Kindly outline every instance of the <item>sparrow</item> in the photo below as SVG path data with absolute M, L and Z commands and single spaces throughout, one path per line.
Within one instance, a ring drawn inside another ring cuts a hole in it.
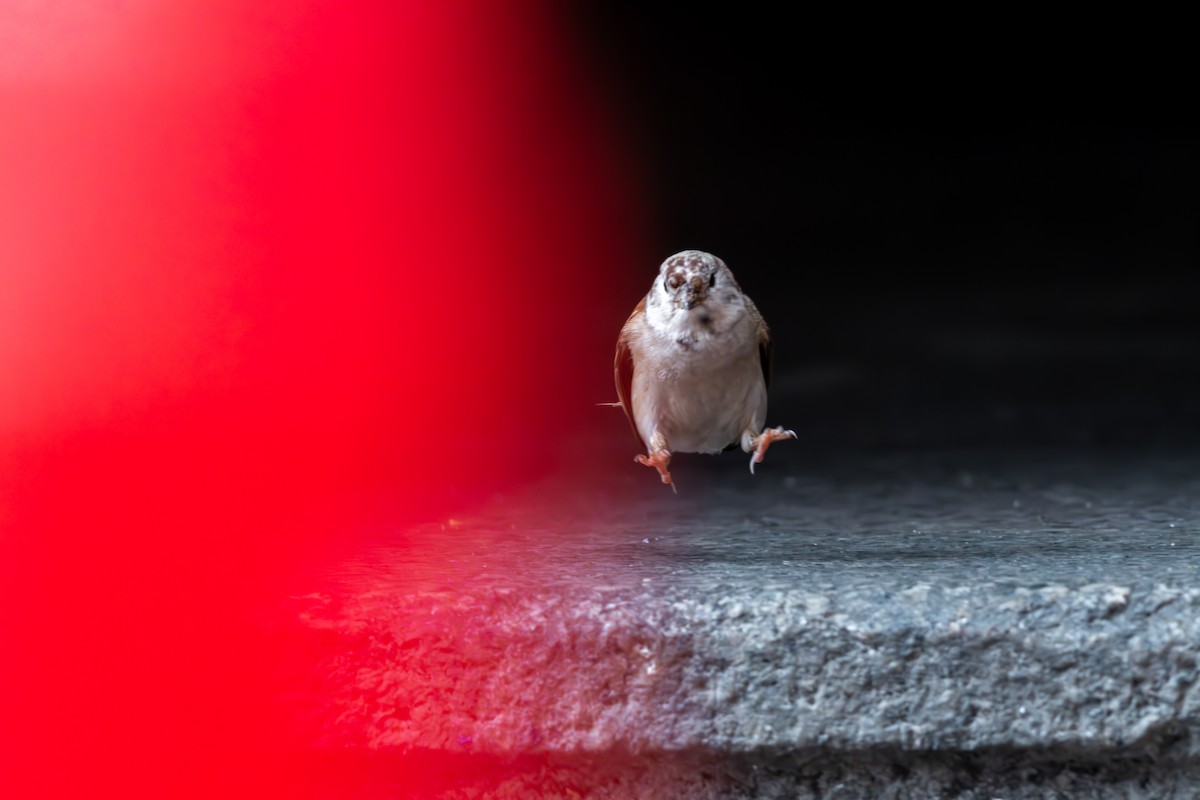
M 684 250 L 664 259 L 650 289 L 625 322 L 617 340 L 613 370 L 619 402 L 646 453 L 635 456 L 635 462 L 657 469 L 663 483 L 675 487 L 668 466 L 673 452 L 715 454 L 738 446 L 750 455 L 751 474 L 772 442 L 797 437 L 794 431 L 778 427 L 764 429 L 771 372 L 772 340 L 768 326 L 752 300 L 743 292 L 724 260 L 701 250 Z

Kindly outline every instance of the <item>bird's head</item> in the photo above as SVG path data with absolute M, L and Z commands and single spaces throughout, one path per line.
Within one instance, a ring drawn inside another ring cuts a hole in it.
M 736 289 L 736 283 L 724 262 L 719 258 L 707 252 L 696 250 L 685 250 L 668 257 L 660 267 L 661 287 L 670 303 L 676 308 L 687 311 L 703 305 L 709 296 L 721 288 Z

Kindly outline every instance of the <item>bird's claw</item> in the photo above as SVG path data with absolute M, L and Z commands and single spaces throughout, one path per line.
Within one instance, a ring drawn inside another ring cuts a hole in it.
M 792 430 L 777 427 L 765 430 L 759 435 L 750 441 L 754 448 L 749 465 L 750 473 L 754 474 L 754 465 L 763 461 L 767 449 L 772 442 L 793 438 L 798 438 L 796 433 Z
M 639 464 L 657 469 L 663 483 L 671 486 L 673 492 L 678 493 L 671 476 L 667 468 L 671 457 L 670 452 L 664 449 L 658 449 L 647 455 L 637 454 L 634 459 Z

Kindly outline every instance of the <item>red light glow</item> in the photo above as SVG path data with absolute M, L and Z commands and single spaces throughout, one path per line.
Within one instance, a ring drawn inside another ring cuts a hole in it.
M 0 635 L 0 792 L 4 797 L 229 795 L 288 796 L 286 778 L 256 768 L 274 724 L 261 698 L 272 655 L 249 619 L 295 570 L 336 550 L 358 521 L 419 519 L 552 469 L 560 456 L 555 433 L 608 395 L 606 343 L 578 318 L 580 291 L 597 314 L 624 304 L 619 283 L 577 280 L 630 260 L 629 191 L 605 112 L 590 98 L 588 76 L 546 3 L 234 2 L 6 4 L 0 11 Z

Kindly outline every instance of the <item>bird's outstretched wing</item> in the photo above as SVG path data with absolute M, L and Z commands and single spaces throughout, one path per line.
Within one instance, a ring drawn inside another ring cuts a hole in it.
M 643 298 L 623 327 L 618 338 L 614 360 L 614 378 L 619 401 L 635 436 L 642 447 L 646 447 L 637 428 L 632 409 L 632 381 L 634 368 L 632 355 L 627 339 L 630 323 L 645 312 L 645 299 Z
M 755 322 L 760 361 L 762 371 L 766 388 L 769 388 L 772 380 L 773 366 L 773 341 L 768 327 L 760 312 L 747 296 L 746 301 L 750 313 Z

